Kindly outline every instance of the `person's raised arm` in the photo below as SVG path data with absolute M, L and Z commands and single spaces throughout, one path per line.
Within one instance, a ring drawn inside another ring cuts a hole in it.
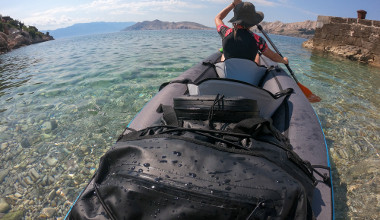
M 242 3 L 242 0 L 234 0 L 234 1 L 221 11 L 217 14 L 215 18 L 215 23 L 217 29 L 219 27 L 217 26 L 224 24 L 223 20 L 234 7 L 238 4 Z

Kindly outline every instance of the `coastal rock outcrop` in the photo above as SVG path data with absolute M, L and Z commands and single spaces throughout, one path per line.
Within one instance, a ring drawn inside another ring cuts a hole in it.
M 8 42 L 8 38 L 6 34 L 2 32 L 0 32 L 0 54 L 2 50 L 3 51 L 8 51 L 9 49 Z
M 14 20 L 8 16 L 4 17 L 0 17 L 0 54 L 7 52 L 13 49 L 16 49 L 20 47 L 33 44 L 51 40 L 55 39 L 47 33 L 45 34 L 38 31 L 37 27 L 31 26 L 27 27 L 22 23 L 20 21 Z
M 380 21 L 352 18 L 347 18 L 324 16 L 319 16 L 318 18 L 316 31 L 313 38 L 303 43 L 303 47 L 333 53 L 347 58 L 353 60 L 358 61 L 380 67 Z

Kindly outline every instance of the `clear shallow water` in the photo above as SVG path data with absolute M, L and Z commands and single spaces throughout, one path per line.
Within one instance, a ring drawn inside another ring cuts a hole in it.
M 216 51 L 221 45 L 219 36 L 213 31 L 174 30 L 176 31 L 139 31 L 87 36 L 53 41 L 22 48 L 0 56 L 0 142 L 1 146 L 0 175 L 0 196 L 12 207 L 11 211 L 25 210 L 24 216 L 32 219 L 47 216 L 64 217 L 70 206 L 96 169 L 99 159 L 109 147 L 113 145 L 118 136 L 133 117 L 156 92 L 162 83 L 168 81 Z M 322 98 L 322 102 L 313 105 L 322 122 L 330 151 L 333 168 L 336 214 L 337 219 L 345 219 L 350 217 L 376 219 L 380 213 L 379 182 L 379 101 L 380 69 L 371 67 L 324 54 L 314 53 L 300 47 L 304 39 L 279 36 L 270 36 L 284 56 L 288 56 L 292 67 L 300 82 Z

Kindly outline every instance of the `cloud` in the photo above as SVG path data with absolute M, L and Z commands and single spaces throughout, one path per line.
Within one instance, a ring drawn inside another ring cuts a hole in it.
M 255 5 L 268 6 L 278 6 L 280 5 L 276 2 L 267 0 L 256 0 L 252 1 Z
M 86 22 L 81 18 L 75 18 L 75 16 L 73 16 L 67 15 L 73 12 L 78 11 L 74 8 L 54 8 L 56 9 L 52 9 L 42 12 L 38 12 L 31 15 L 31 16 L 24 19 L 23 20 L 24 23 L 30 25 L 37 26 L 38 24 L 38 28 L 43 27 L 42 29 L 50 29 L 58 27 L 67 26 L 75 23 L 80 21 L 81 22 Z
M 182 1 L 171 0 L 161 1 L 142 1 L 127 3 L 123 3 L 117 0 L 104 0 L 100 1 L 97 1 L 90 6 L 98 9 L 108 11 L 116 10 L 123 11 L 130 14 L 134 14 L 134 13 L 138 14 L 147 13 L 150 11 L 162 11 L 162 13 L 167 12 L 180 12 L 187 9 L 192 9 L 204 7 L 202 5 L 192 4 Z M 107 2 L 106 5 L 102 3 Z
M 172 13 L 180 13 L 191 10 L 205 7 L 205 5 L 178 0 L 145 0 L 137 1 L 107 0 L 95 0 L 90 3 L 67 7 L 59 7 L 35 13 L 24 19 L 24 22 L 31 25 L 37 25 L 46 29 L 53 29 L 71 25 L 75 23 L 80 23 L 94 21 L 98 21 L 100 19 L 123 20 L 122 16 L 141 15 L 151 15 L 153 12 L 163 14 L 171 12 Z

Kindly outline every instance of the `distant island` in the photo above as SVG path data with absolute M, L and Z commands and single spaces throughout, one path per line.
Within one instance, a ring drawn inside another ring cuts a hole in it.
M 39 31 L 36 27 L 32 26 L 27 26 L 23 24 L 23 23 L 8 16 L 0 16 L 0 54 L 5 53 L 14 49 L 24 46 L 51 40 L 55 40 L 48 32 L 45 34 Z
M 153 20 L 155 21 L 147 21 L 139 22 L 131 26 L 124 29 L 123 30 L 123 31 L 142 30 L 159 30 L 178 29 L 187 29 L 206 30 L 210 30 L 215 29 L 194 22 L 190 22 L 186 21 L 182 22 L 166 22 L 158 20 Z

